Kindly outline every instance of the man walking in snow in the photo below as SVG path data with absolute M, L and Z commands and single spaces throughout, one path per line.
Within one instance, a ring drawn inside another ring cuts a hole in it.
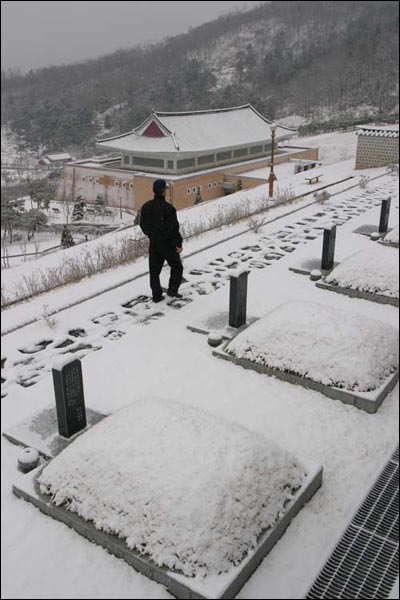
M 180 234 L 176 210 L 166 199 L 167 184 L 165 180 L 156 180 L 153 185 L 154 198 L 142 206 L 140 217 L 140 227 L 150 241 L 149 253 L 150 283 L 154 302 L 158 303 L 164 299 L 163 292 L 160 282 L 160 274 L 166 260 L 171 269 L 168 291 L 168 296 L 174 298 L 182 298 L 178 291 L 182 281 L 183 268 L 180 256 L 182 252 L 182 238 Z

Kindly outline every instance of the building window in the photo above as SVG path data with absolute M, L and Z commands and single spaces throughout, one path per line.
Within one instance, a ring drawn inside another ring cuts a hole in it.
M 208 185 L 208 189 L 212 189 L 212 183 L 209 183 Z
M 119 182 L 120 181 L 116 180 L 114 182 L 114 187 L 119 187 Z
M 214 188 L 217 188 L 217 184 L 218 186 L 217 182 L 214 182 L 213 185 Z
M 254 155 L 255 154 L 259 154 L 263 152 L 263 147 L 261 146 L 256 146 L 251 148 L 250 149 L 250 154 Z
M 81 179 L 82 179 L 82 182 L 86 182 L 86 176 L 83 175 Z
M 222 187 L 222 181 L 219 181 L 218 184 L 219 187 Z
M 92 183 L 93 182 L 93 178 L 91 177 L 89 177 L 89 183 Z
M 230 151 L 227 151 L 223 152 L 217 153 L 217 161 L 224 161 L 232 158 L 232 152 Z
M 234 151 L 234 157 L 237 158 L 238 158 L 249 155 L 248 154 L 248 148 L 241 148 Z
M 209 164 L 215 162 L 215 156 L 213 155 L 205 155 L 207 156 L 202 156 L 198 157 L 198 165 L 202 165 Z
M 177 168 L 179 169 L 183 169 L 196 166 L 195 165 L 195 160 L 194 158 L 192 159 L 186 159 L 178 160 L 177 163 Z
M 130 165 L 130 157 L 129 155 L 125 155 L 124 158 L 124 164 L 126 165 Z
M 163 159 L 158 159 L 148 158 L 138 157 L 133 157 L 133 164 L 135 165 L 148 167 L 159 168 L 164 169 L 165 164 Z
M 95 181 L 96 184 L 99 184 L 100 183 L 100 179 L 98 178 L 96 178 Z
M 197 191 L 197 187 L 193 187 L 192 190 L 193 193 L 196 193 Z
M 129 184 L 129 189 L 132 190 L 134 189 L 134 184 L 132 183 Z
M 170 170 L 174 170 L 174 161 L 170 160 L 168 160 L 168 169 Z
M 122 188 L 126 189 L 126 182 L 123 182 L 122 184 Z
M 190 189 L 189 187 L 187 190 L 187 195 L 191 195 L 192 191 L 191 187 Z

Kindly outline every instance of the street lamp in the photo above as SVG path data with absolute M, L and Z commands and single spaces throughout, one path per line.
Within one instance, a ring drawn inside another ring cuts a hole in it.
M 271 132 L 271 138 L 272 142 L 271 149 L 271 168 L 269 178 L 269 199 L 273 198 L 274 190 L 273 191 L 274 186 L 274 182 L 277 180 L 276 176 L 274 172 L 274 165 L 275 143 L 275 138 L 277 127 L 276 123 L 272 123 L 270 128 Z

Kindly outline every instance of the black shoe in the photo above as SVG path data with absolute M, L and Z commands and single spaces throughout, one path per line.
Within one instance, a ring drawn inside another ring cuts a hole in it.
M 161 297 L 157 297 L 153 298 L 153 302 L 155 303 L 159 303 L 163 301 L 164 300 L 164 296 L 159 296 Z
M 177 292 L 169 291 L 168 292 L 168 296 L 172 298 L 182 299 L 183 297 L 182 295 Z

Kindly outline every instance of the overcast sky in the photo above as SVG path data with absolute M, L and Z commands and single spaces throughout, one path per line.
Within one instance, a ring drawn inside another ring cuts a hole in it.
M 260 1 L 182 1 L 178 2 L 156 1 L 93 1 L 1 1 L 2 25 L 2 57 L 1 61 L 2 69 L 19 68 L 24 71 L 45 66 L 71 63 L 111 53 L 120 48 L 129 48 L 143 42 L 160 40 L 164 37 L 185 32 L 191 27 L 211 20 L 223 14 L 239 8 L 257 5 Z

